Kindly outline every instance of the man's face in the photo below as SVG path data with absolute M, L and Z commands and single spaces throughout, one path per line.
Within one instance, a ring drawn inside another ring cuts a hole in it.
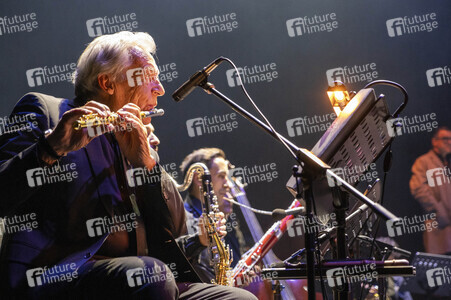
M 219 210 L 227 214 L 232 213 L 232 204 L 224 199 L 224 197 L 229 196 L 231 185 L 228 178 L 228 162 L 221 157 L 217 157 L 213 159 L 210 169 L 212 179 L 212 183 L 214 192 L 218 199 Z
M 140 77 L 142 85 L 133 84 L 135 86 L 130 86 L 127 79 L 121 82 L 116 83 L 116 88 L 113 101 L 113 110 L 114 112 L 128 103 L 133 103 L 140 107 L 141 110 L 149 111 L 158 105 L 157 97 L 164 95 L 165 91 L 158 78 L 159 71 L 154 59 L 151 57 L 147 59 L 142 59 L 130 67 L 130 69 L 139 68 L 143 68 L 142 76 Z M 142 119 L 144 124 L 150 123 L 151 118 Z
M 445 130 L 440 130 L 435 138 L 432 139 L 432 143 L 434 151 L 435 151 L 440 155 L 444 156 L 450 153 L 451 153 L 451 131 Z

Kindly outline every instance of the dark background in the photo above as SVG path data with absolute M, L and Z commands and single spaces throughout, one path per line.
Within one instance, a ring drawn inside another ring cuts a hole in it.
M 326 70 L 340 67 L 375 63 L 379 79 L 388 79 L 401 83 L 409 92 L 410 102 L 402 115 L 410 116 L 436 113 L 439 125 L 450 125 L 450 84 L 428 87 L 426 70 L 450 65 L 451 39 L 451 3 L 447 1 L 361 1 L 237 1 L 90 1 L 0 1 L 0 17 L 35 13 L 38 26 L 35 30 L 0 35 L 0 89 L 2 93 L 0 104 L 0 117 L 8 116 L 14 105 L 25 93 L 34 91 L 67 98 L 73 98 L 73 85 L 68 81 L 31 87 L 27 84 L 26 69 L 76 62 L 82 51 L 92 39 L 88 34 L 86 21 L 94 18 L 135 13 L 139 31 L 149 32 L 156 40 L 158 65 L 175 63 L 178 77 L 170 82 L 163 82 L 167 94 L 159 99 L 159 107 L 166 109 L 165 117 L 153 119 L 157 134 L 161 140 L 160 155 L 164 163 L 180 163 L 185 155 L 197 148 L 214 146 L 224 149 L 230 160 L 238 167 L 276 163 L 278 178 L 270 182 L 251 183 L 246 190 L 252 206 L 267 210 L 288 206 L 292 199 L 285 186 L 294 162 L 282 146 L 241 117 L 237 116 L 238 128 L 228 132 L 190 137 L 187 132 L 186 121 L 193 118 L 227 114 L 233 112 L 229 107 L 198 89 L 181 103 L 175 103 L 170 96 L 191 74 L 220 55 L 229 57 L 240 67 L 276 63 L 277 78 L 269 82 L 260 82 L 247 85 L 248 91 L 272 123 L 283 135 L 288 136 L 286 124 L 287 119 L 327 114 L 333 112 L 325 92 L 328 86 Z M 422 132 L 399 136 L 393 144 L 394 162 L 388 178 L 384 205 L 399 217 L 423 213 L 420 207 L 410 194 L 409 189 L 410 168 L 416 158 L 430 149 L 430 132 Z M 438 29 L 393 37 L 388 37 L 386 20 L 399 17 L 429 14 L 437 13 Z M 188 37 L 186 21 L 197 17 L 222 15 L 235 12 L 238 28 L 232 31 Z M 338 29 L 291 37 L 287 33 L 286 21 L 297 17 L 321 15 L 335 12 Z M 217 88 L 246 108 L 251 109 L 240 89 L 227 85 L 226 71 L 231 68 L 224 63 L 209 77 Z M 421 234 L 404 235 L 397 239 L 401 246 L 412 251 L 423 251 Z M 283 258 L 300 247 L 299 239 L 285 237 L 275 248 L 277 254 Z M 311 149 L 323 133 L 319 132 L 289 138 L 299 146 Z M 385 93 L 392 112 L 403 98 L 396 89 L 376 87 L 376 93 Z M 265 231 L 274 222 L 268 217 L 258 217 Z M 367 81 L 347 84 L 350 90 L 361 90 Z M 182 181 L 180 174 L 176 180 Z

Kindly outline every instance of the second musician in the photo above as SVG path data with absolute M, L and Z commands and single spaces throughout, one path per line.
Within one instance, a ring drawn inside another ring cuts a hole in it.
M 180 167 L 181 170 L 184 175 L 191 165 L 199 162 L 203 163 L 209 168 L 211 175 L 213 188 L 218 200 L 219 210 L 226 215 L 227 223 L 227 234 L 225 237 L 225 243 L 230 247 L 232 254 L 232 259 L 231 267 L 233 268 L 239 260 L 241 256 L 246 250 L 246 242 L 235 214 L 233 214 L 232 204 L 223 198 L 230 197 L 230 183 L 228 179 L 229 163 L 226 159 L 225 153 L 221 149 L 215 148 L 202 148 L 194 151 L 185 158 Z M 185 198 L 185 206 L 187 218 L 187 227 L 190 234 L 196 233 L 198 221 L 202 213 L 202 205 L 201 201 L 202 197 L 199 187 L 202 184 L 199 178 L 195 177 L 188 191 L 188 195 Z M 207 282 L 214 278 L 214 273 L 213 268 L 209 265 L 210 257 L 208 252 L 205 250 L 191 262 L 202 279 Z

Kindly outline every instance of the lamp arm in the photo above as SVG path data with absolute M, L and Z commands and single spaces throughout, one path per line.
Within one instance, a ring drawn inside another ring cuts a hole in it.
M 398 88 L 402 92 L 404 96 L 404 100 L 403 102 L 396 110 L 391 116 L 394 118 L 398 116 L 404 109 L 408 102 L 408 95 L 406 89 L 401 85 L 395 82 L 387 80 L 377 80 L 367 84 L 364 88 L 368 88 L 378 84 L 391 86 L 394 87 Z

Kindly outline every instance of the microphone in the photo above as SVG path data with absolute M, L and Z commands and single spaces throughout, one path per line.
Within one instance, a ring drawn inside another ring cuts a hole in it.
M 277 220 L 281 220 L 282 219 L 288 215 L 297 215 L 303 213 L 305 213 L 305 208 L 303 207 L 296 207 L 296 208 L 284 210 L 279 208 L 272 211 L 272 215 L 273 219 Z
M 173 93 L 172 96 L 175 101 L 178 102 L 182 100 L 187 96 L 198 86 L 210 75 L 210 73 L 225 59 L 221 56 L 205 67 L 200 71 L 198 71 L 194 74 Z

